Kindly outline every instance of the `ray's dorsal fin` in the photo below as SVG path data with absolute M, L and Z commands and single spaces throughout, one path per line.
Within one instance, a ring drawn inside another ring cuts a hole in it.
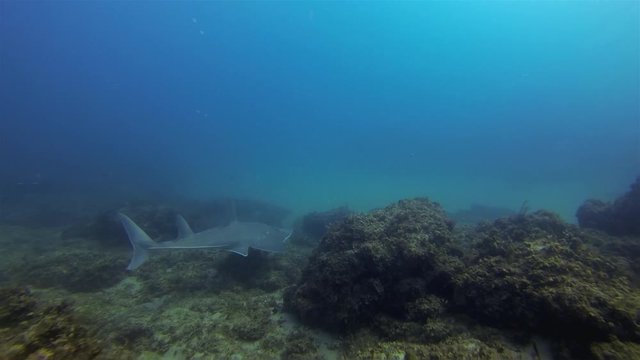
M 176 221 L 178 232 L 178 239 L 182 239 L 190 236 L 194 234 L 194 233 L 187 222 L 184 218 L 183 216 L 179 215 L 176 216 Z
M 231 214 L 232 216 L 231 223 L 236 223 L 238 222 L 237 211 L 237 207 L 236 200 L 232 198 L 231 200 L 230 198 L 231 204 Z

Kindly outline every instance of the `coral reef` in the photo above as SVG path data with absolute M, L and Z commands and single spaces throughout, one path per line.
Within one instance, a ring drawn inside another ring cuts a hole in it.
M 444 295 L 451 291 L 451 275 L 461 268 L 463 262 L 456 256 L 461 252 L 450 243 L 452 225 L 439 205 L 426 199 L 402 200 L 393 205 L 366 215 L 352 216 L 330 230 L 312 256 L 299 284 L 287 290 L 285 297 L 285 307 L 299 316 L 304 322 L 340 332 L 352 330 L 365 324 L 381 311 L 405 317 L 411 317 L 412 312 L 406 311 L 406 305 L 430 294 Z M 417 312 L 422 318 L 424 313 Z
M 612 235 L 622 236 L 627 235 L 631 235 L 640 236 L 640 178 L 639 176 L 631 186 L 629 191 L 617 199 L 612 203 L 608 203 L 598 200 L 591 199 L 584 202 L 577 211 L 576 216 L 581 227 L 598 229 Z

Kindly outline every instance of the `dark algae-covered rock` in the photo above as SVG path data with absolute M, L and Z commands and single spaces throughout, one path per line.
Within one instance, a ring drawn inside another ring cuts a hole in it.
M 627 279 L 611 260 L 594 251 L 584 244 L 580 230 L 574 226 L 566 224 L 553 214 L 541 211 L 528 215 L 522 215 L 498 220 L 492 224 L 480 226 L 476 236 L 479 241 L 474 248 L 476 254 L 470 258 L 464 272 L 456 276 L 456 290 L 455 303 L 471 316 L 495 326 L 531 330 L 573 340 L 590 341 L 602 341 L 612 336 L 625 340 L 640 341 L 640 327 L 638 323 L 638 316 L 640 309 L 640 293 L 631 287 Z
M 288 289 L 285 295 L 285 306 L 307 323 L 337 331 L 347 331 L 364 325 L 380 312 L 386 312 L 404 317 L 416 313 L 419 318 L 425 316 L 423 311 L 407 311 L 407 305 L 431 293 L 444 296 L 452 290 L 451 274 L 463 264 L 455 255 L 460 253 L 450 242 L 452 225 L 439 205 L 426 199 L 402 200 L 393 205 L 366 215 L 351 216 L 330 230 L 313 254 L 299 284 Z
M 0 298 L 1 302 L 0 309 L 0 325 L 4 326 L 17 324 L 28 319 L 32 316 L 37 304 L 33 298 L 30 291 L 26 288 L 0 288 Z
M 44 288 L 57 287 L 77 292 L 85 292 L 94 291 L 113 286 L 125 277 L 126 273 L 125 269 L 127 261 L 126 255 L 79 249 L 75 250 L 61 250 L 43 254 L 38 257 L 33 258 L 13 270 L 20 282 Z
M 596 343 L 591 346 L 591 351 L 595 360 L 619 360 L 640 359 L 640 344 L 629 342 L 622 342 L 616 339 L 615 341 L 603 343 Z
M 285 349 L 281 355 L 281 360 L 319 360 L 323 358 L 320 355 L 316 354 L 317 350 L 317 346 L 309 335 L 299 332 L 293 332 L 287 337 Z
M 209 292 L 216 293 L 226 289 L 241 287 L 249 289 L 257 288 L 270 292 L 287 286 L 294 282 L 301 266 L 298 259 L 292 255 L 288 257 L 252 250 L 247 257 L 220 250 L 206 249 L 202 250 L 189 250 L 170 253 L 166 252 L 155 255 L 142 267 L 135 271 L 135 276 L 140 280 L 148 294 L 157 295 L 198 292 Z
M 591 199 L 584 202 L 577 211 L 577 215 L 578 221 L 581 227 L 598 229 L 612 235 L 616 235 L 620 236 L 629 235 L 640 236 L 640 176 L 631 186 L 629 191 L 611 203 L 604 202 L 599 200 Z
M 284 295 L 284 306 L 306 324 L 352 335 L 370 332 L 381 343 L 380 352 L 397 356 L 444 350 L 447 345 L 484 349 L 478 358 L 493 358 L 504 350 L 512 358 L 538 352 L 532 335 L 540 335 L 551 339 L 544 351 L 560 358 L 579 359 L 624 358 L 625 354 L 634 354 L 640 341 L 640 292 L 629 279 L 629 268 L 620 257 L 607 256 L 593 246 L 595 234 L 564 222 L 557 216 L 548 212 L 521 213 L 464 230 L 464 241 L 454 241 L 453 227 L 439 205 L 423 198 L 403 201 L 365 215 L 353 215 L 330 229 L 312 255 L 299 283 L 287 289 Z M 503 350 L 501 343 L 474 330 L 488 327 L 525 344 Z M 354 350 L 357 356 L 373 357 L 377 354 Z M 414 348 L 408 352 L 395 347 Z M 450 354 L 441 358 L 455 358 Z
M 23 287 L 0 289 L 0 359 L 115 359 L 156 358 L 319 359 L 340 356 L 351 359 L 636 359 L 640 345 L 640 298 L 637 273 L 637 237 L 617 236 L 568 224 L 550 212 L 523 212 L 487 223 L 454 227 L 439 205 L 426 199 L 410 199 L 364 214 L 352 214 L 330 226 L 315 250 L 305 244 L 292 244 L 281 254 L 253 252 L 247 257 L 212 249 L 158 252 L 141 268 L 128 273 L 124 270 L 131 251 L 103 245 L 80 236 L 55 241 L 58 231 L 31 233 L 13 226 L 0 228 L 0 239 L 8 250 L 2 263 L 5 283 L 34 286 L 32 292 Z M 169 227 L 174 231 L 173 216 L 166 216 L 167 230 L 159 237 L 172 238 Z M 331 330 L 331 335 L 304 325 Z M 29 238 L 38 246 L 29 249 Z
M 196 250 L 171 253 L 161 253 L 156 255 L 142 267 L 136 270 L 135 276 L 140 279 L 146 291 L 152 294 L 160 294 L 183 293 L 197 291 L 204 291 L 221 288 L 221 280 L 217 268 L 225 255 L 219 251 Z
M 42 304 L 25 288 L 1 288 L 0 293 L 0 358 L 9 360 L 28 359 L 56 360 L 75 359 L 82 360 L 95 358 L 101 351 L 98 341 L 89 335 L 86 329 L 76 323 L 71 306 L 66 303 L 62 303 L 51 305 Z

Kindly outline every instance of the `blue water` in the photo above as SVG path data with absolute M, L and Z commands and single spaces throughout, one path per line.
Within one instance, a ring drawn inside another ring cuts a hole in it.
M 610 199 L 623 192 L 640 172 L 640 3 L 636 1 L 594 2 L 416 2 L 409 3 L 279 2 L 209 2 L 205 3 L 151 2 L 1 2 L 0 10 L 0 179 L 5 182 L 36 178 L 96 193 L 158 191 L 195 197 L 238 196 L 273 201 L 299 211 L 345 205 L 363 211 L 407 196 L 427 195 L 453 210 L 476 203 L 517 209 L 526 199 L 531 207 L 555 210 L 571 222 L 577 205 L 589 196 Z

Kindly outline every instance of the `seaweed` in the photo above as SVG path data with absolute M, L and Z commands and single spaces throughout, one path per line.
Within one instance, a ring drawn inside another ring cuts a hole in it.
M 16 359 L 46 359 L 50 360 L 67 359 L 94 359 L 101 351 L 101 345 L 99 341 L 91 336 L 86 328 L 78 324 L 74 316 L 71 304 L 64 302 L 53 304 L 45 304 L 35 298 L 29 290 L 24 288 L 1 288 L 0 293 L 0 353 L 10 360 Z
M 404 317 L 424 317 L 425 312 L 408 311 L 405 305 L 431 294 L 444 296 L 451 291 L 451 274 L 463 265 L 457 255 L 459 250 L 451 243 L 451 231 L 454 224 L 447 219 L 440 205 L 426 199 L 402 200 L 384 209 L 364 215 L 351 216 L 330 230 L 313 254 L 300 282 L 285 292 L 285 307 L 296 314 L 306 323 L 340 332 L 349 332 L 367 324 L 377 313 L 386 312 Z

